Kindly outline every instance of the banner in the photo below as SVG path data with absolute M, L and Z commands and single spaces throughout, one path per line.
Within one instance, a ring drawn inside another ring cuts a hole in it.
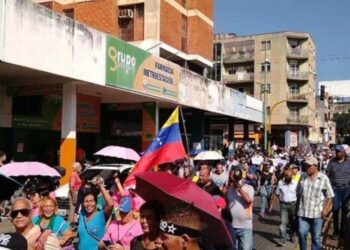
M 107 39 L 106 62 L 106 84 L 111 86 L 124 88 L 129 90 L 176 101 L 178 100 L 178 84 L 180 77 L 180 73 L 179 66 L 164 59 L 153 56 L 148 52 L 138 48 L 124 41 L 108 36 Z

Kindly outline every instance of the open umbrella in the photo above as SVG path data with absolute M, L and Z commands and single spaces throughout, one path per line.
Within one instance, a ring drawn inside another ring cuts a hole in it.
M 14 162 L 7 164 L 3 165 L 0 169 L 0 173 L 8 177 L 30 176 L 40 176 L 57 177 L 61 177 L 59 173 L 53 168 L 43 163 L 39 162 Z
M 14 192 L 21 186 L 23 185 L 10 177 L 4 175 L 0 173 L 0 191 L 1 189 L 0 196 L 0 201 L 5 200 L 9 200 Z
M 202 151 L 204 152 L 200 152 L 194 159 L 195 160 L 222 160 L 225 158 L 217 152 L 215 151 Z
M 175 205 L 181 201 L 189 204 L 193 204 L 197 210 L 201 218 L 201 221 L 207 226 L 203 231 L 205 238 L 213 244 L 231 246 L 232 242 L 231 238 L 227 230 L 224 222 L 217 208 L 214 200 L 211 195 L 199 187 L 194 183 L 188 180 L 182 179 L 170 174 L 163 172 L 149 172 L 143 173 L 136 174 L 136 192 L 145 200 L 156 199 L 161 202 L 164 206 L 169 207 Z
M 137 153 L 137 152 L 130 148 L 123 147 L 117 146 L 106 146 L 94 154 L 94 155 L 101 156 L 112 157 L 119 158 L 127 160 L 129 160 L 137 162 L 140 158 L 140 157 Z

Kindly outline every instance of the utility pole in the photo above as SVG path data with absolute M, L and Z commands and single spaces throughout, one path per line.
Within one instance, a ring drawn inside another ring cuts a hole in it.
M 263 114 L 264 132 L 264 149 L 266 152 L 267 148 L 267 109 L 267 104 L 266 106 L 267 98 L 267 67 L 268 63 L 267 58 L 267 41 L 265 40 L 265 50 L 264 69 L 264 75 L 263 94 L 263 99 L 264 97 L 263 106 Z

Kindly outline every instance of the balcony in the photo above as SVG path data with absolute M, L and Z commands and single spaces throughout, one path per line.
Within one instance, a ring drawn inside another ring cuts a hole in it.
M 294 93 L 287 93 L 287 102 L 293 102 L 304 103 L 308 103 L 308 98 L 306 94 Z
M 308 59 L 308 51 L 307 49 L 297 48 L 289 48 L 287 54 L 287 58 L 294 59 L 306 59 L 304 60 Z
M 254 80 L 254 74 L 252 73 L 237 72 L 236 74 L 231 74 L 223 75 L 223 81 L 225 84 L 242 83 L 249 82 L 253 82 Z
M 290 71 L 288 72 L 287 73 L 287 77 L 289 80 L 302 81 L 308 81 L 309 76 L 309 72 L 305 71 L 307 72 L 294 71 Z
M 226 54 L 223 58 L 223 63 L 228 64 L 236 63 L 240 63 L 253 62 L 254 60 L 254 52 L 244 52 L 246 53 L 242 53 Z
M 288 124 L 299 125 L 305 125 L 305 126 L 309 125 L 309 121 L 308 116 L 299 116 L 289 115 L 287 118 L 287 122 Z

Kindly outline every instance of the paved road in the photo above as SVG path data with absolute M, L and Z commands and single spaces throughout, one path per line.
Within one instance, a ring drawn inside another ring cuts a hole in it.
M 260 197 L 256 196 L 254 202 L 254 212 L 255 210 L 254 217 L 253 225 L 254 237 L 254 243 L 253 247 L 257 250 L 270 250 L 274 249 L 285 250 L 290 250 L 299 249 L 297 242 L 297 239 L 294 244 L 288 241 L 287 242 L 286 246 L 282 247 L 276 246 L 279 239 L 279 223 L 280 225 L 279 208 L 277 204 L 271 216 L 267 216 L 262 222 L 258 218 L 257 212 L 259 211 L 260 205 Z

